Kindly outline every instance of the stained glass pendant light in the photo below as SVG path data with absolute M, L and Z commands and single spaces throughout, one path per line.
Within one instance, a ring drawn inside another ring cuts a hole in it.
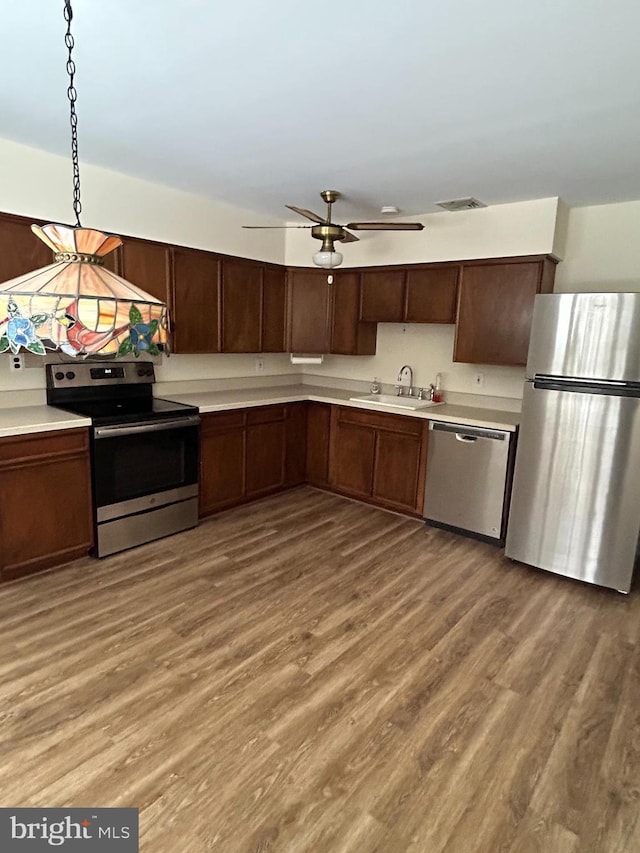
M 65 42 L 68 52 L 67 64 L 73 171 L 73 205 L 76 227 L 52 224 L 41 227 L 33 225 L 32 230 L 54 253 L 55 263 L 0 284 L 0 353 L 10 351 L 16 354 L 22 349 L 41 355 L 57 350 L 74 357 L 101 356 L 137 356 L 144 352 L 155 356 L 167 340 L 168 314 L 166 304 L 107 269 L 103 258 L 123 243 L 119 237 L 82 227 L 80 222 L 81 204 L 77 137 L 76 92 L 74 84 L 75 64 L 72 57 L 74 40 L 70 30 L 73 14 L 70 0 L 65 0 L 64 17 L 67 23 Z

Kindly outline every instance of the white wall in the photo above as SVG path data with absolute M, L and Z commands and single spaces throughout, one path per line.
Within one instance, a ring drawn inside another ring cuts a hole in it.
M 517 399 L 521 398 L 524 378 L 524 369 L 519 367 L 482 366 L 456 363 L 452 362 L 454 335 L 454 326 L 429 324 L 401 324 L 379 323 L 378 327 L 377 352 L 375 356 L 362 357 L 326 356 L 321 366 L 304 368 L 305 374 L 372 381 L 375 376 L 384 383 L 395 384 L 400 366 L 408 363 L 414 371 L 414 385 L 423 386 L 435 382 L 436 373 L 441 373 L 444 391 L 451 391 Z M 479 371 L 483 374 L 483 385 L 478 389 L 473 379 Z
M 560 292 L 593 291 L 640 292 L 640 200 L 623 203 L 571 209 L 568 218 L 564 259 L 557 269 L 555 291 Z
M 82 200 L 83 204 L 82 225 L 102 230 L 280 263 L 285 261 L 285 231 L 277 230 L 244 231 L 241 225 L 252 224 L 260 225 L 283 224 L 278 220 L 269 220 L 254 213 L 99 167 L 81 163 Z M 73 222 L 71 159 L 0 139 L 0 210 L 55 222 Z
M 358 232 L 359 242 L 341 246 L 340 250 L 344 256 L 342 267 L 367 265 L 411 263 L 548 253 L 553 251 L 559 199 L 548 198 L 519 203 L 500 205 L 475 210 L 452 213 L 446 211 L 414 217 L 399 217 L 403 221 L 422 221 L 426 228 L 421 232 Z M 308 231 L 291 229 L 286 232 L 286 263 L 295 266 L 313 266 L 311 255 L 321 247 L 319 242 L 311 237 Z M 333 212 L 339 219 L 339 207 Z

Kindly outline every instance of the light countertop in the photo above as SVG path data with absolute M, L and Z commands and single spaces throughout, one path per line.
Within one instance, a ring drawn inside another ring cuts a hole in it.
M 45 405 L 38 406 L 28 406 L 0 409 L 0 437 L 12 436 L 38 432 L 52 431 L 62 429 L 69 429 L 90 426 L 91 422 L 89 418 L 83 417 Z
M 162 397 L 196 406 L 204 413 L 300 401 L 312 401 L 404 415 L 410 417 L 515 431 L 519 425 L 520 413 L 444 403 L 420 410 L 410 410 L 385 406 L 379 404 L 350 401 L 350 396 L 363 396 L 362 390 L 308 385 L 301 384 L 214 391 L 173 394 L 163 389 Z M 78 416 L 47 405 L 35 406 L 19 406 L 0 409 L 0 437 L 91 426 L 90 419 Z
M 356 389 L 333 388 L 324 386 L 300 385 L 288 385 L 271 387 L 182 394 L 178 395 L 162 394 L 175 401 L 198 406 L 202 413 L 306 400 L 405 415 L 411 417 L 514 431 L 518 428 L 520 413 L 443 403 L 426 409 L 414 410 L 384 406 L 379 404 L 350 401 L 351 396 L 363 396 L 363 392 Z

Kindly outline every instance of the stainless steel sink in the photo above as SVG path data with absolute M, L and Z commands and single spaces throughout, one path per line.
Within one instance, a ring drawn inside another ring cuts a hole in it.
M 427 400 L 422 400 L 414 397 L 379 394 L 370 394 L 357 397 L 351 397 L 350 401 L 381 405 L 386 407 L 415 410 L 441 405 L 441 403 L 437 403 Z

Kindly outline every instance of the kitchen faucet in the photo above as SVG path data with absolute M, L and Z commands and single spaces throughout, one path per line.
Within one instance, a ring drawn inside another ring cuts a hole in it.
M 407 389 L 407 395 L 411 397 L 413 386 L 413 371 L 410 365 L 403 365 L 400 369 L 397 379 L 398 385 L 396 385 L 398 396 L 402 396 L 405 388 Z M 408 376 L 409 382 L 408 386 L 403 384 L 404 375 Z

